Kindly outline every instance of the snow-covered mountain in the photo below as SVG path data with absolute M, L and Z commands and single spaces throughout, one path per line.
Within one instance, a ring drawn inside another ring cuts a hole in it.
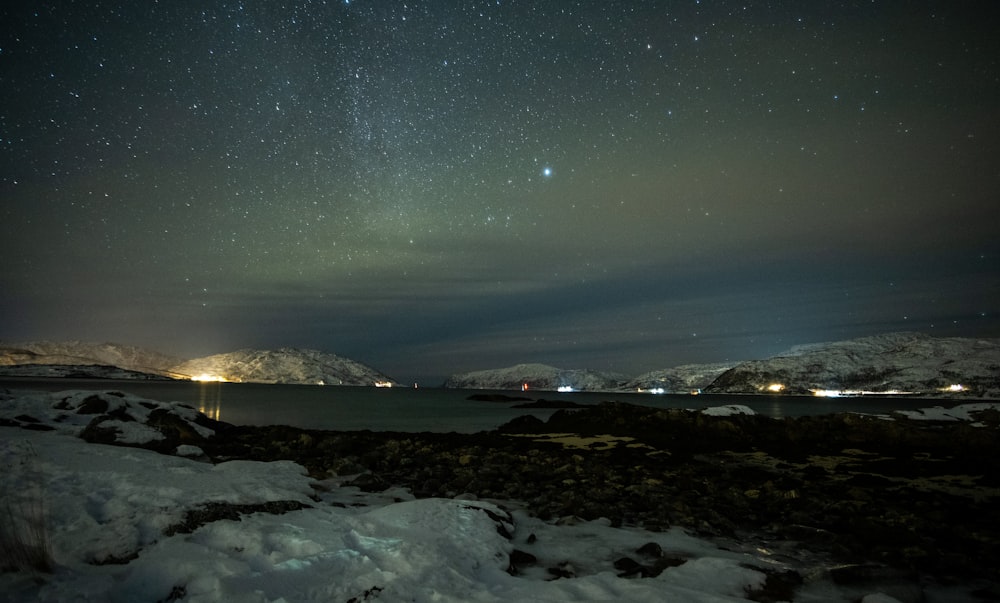
M 640 390 L 645 391 L 663 388 L 664 393 L 688 393 L 705 388 L 724 372 L 732 368 L 737 363 L 717 363 L 715 364 L 691 364 L 653 371 L 642 374 L 630 380 L 626 385 L 626 389 L 634 391 Z
M 66 378 L 75 379 L 145 380 L 158 380 L 169 381 L 173 378 L 158 373 L 140 372 L 109 365 L 81 364 L 24 364 L 6 365 L 0 364 L 0 377 Z
M 189 360 L 170 368 L 172 373 L 190 377 L 219 378 L 230 381 L 289 384 L 370 385 L 392 383 L 392 379 L 370 367 L 350 359 L 316 350 L 291 348 L 281 348 L 276 350 L 265 350 L 247 349 Z
M 562 369 L 543 364 L 534 364 L 520 364 L 505 368 L 476 371 L 453 375 L 445 382 L 444 387 L 449 388 L 474 389 L 498 389 L 502 390 L 521 389 L 525 384 L 531 389 L 556 391 L 562 386 L 582 391 L 619 391 L 628 379 L 627 375 L 583 369 Z
M 23 365 L 101 365 L 112 366 L 134 372 L 167 375 L 170 367 L 182 363 L 183 359 L 163 354 L 159 352 L 141 347 L 112 343 L 93 343 L 77 341 L 57 342 L 42 341 L 22 343 L 0 343 L 0 366 Z
M 936 338 L 924 334 L 903 332 L 867 337 L 844 341 L 797 346 L 768 359 L 743 362 L 719 376 L 705 391 L 709 393 L 783 393 L 808 394 L 815 391 L 886 392 L 908 392 L 928 396 L 940 395 L 1000 398 L 1000 339 Z

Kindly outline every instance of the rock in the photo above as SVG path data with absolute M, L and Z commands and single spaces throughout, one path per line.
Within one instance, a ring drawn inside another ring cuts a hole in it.
M 661 546 L 657 543 L 653 542 L 649 542 L 638 548 L 636 552 L 647 557 L 656 558 L 660 558 L 664 556 L 664 552 Z
M 572 578 L 576 576 L 576 569 L 568 562 L 563 562 L 554 567 L 547 568 L 547 572 L 556 579 L 563 578 Z
M 613 565 L 619 572 L 618 577 L 630 577 L 639 575 L 646 576 L 647 574 L 646 568 L 630 557 L 620 557 L 614 561 Z
M 77 408 L 77 414 L 100 414 L 108 412 L 109 405 L 107 401 L 97 395 L 93 395 L 84 399 Z
M 509 562 L 508 573 L 512 575 L 519 575 L 519 567 L 530 566 L 537 564 L 537 559 L 535 555 L 518 549 L 513 549 L 509 556 Z
M 242 515 L 261 512 L 278 515 L 311 507 L 298 501 L 284 500 L 253 504 L 243 504 L 216 502 L 207 503 L 197 508 L 188 510 L 182 522 L 164 529 L 164 536 L 190 533 L 202 526 L 220 520 L 227 520 L 238 521 Z

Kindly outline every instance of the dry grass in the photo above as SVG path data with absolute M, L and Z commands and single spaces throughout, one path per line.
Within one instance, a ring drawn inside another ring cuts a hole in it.
M 37 454 L 32 446 L 26 443 L 17 459 L 6 473 L 0 486 L 0 572 L 52 572 L 52 563 L 45 492 L 38 466 Z

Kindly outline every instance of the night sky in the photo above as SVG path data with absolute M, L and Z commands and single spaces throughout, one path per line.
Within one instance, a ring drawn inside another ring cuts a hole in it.
M 14 1 L 0 10 L 0 337 L 7 341 L 75 339 L 133 344 L 190 357 L 254 347 L 312 347 L 354 358 L 405 381 L 527 362 L 636 373 L 680 364 L 761 358 L 797 344 L 908 330 L 944 336 L 1000 337 L 1000 7 L 995 1 L 887 2 L 566 1 L 44 2 Z

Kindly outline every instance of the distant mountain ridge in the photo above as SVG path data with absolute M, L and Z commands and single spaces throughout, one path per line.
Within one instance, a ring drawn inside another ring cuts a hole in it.
M 634 391 L 648 391 L 656 389 L 663 389 L 665 393 L 685 393 L 696 392 L 709 386 L 719 376 L 726 371 L 734 367 L 736 363 L 713 363 L 709 364 L 690 364 L 648 372 L 634 378 L 626 384 L 626 389 Z
M 506 390 L 523 388 L 554 391 L 564 387 L 585 391 L 613 391 L 621 388 L 629 378 L 622 374 L 582 369 L 561 369 L 544 364 L 532 363 L 498 369 L 477 371 L 453 375 L 446 380 L 444 387 L 463 389 L 495 389 Z
M 866 337 L 843 341 L 796 346 L 771 358 L 744 362 L 723 373 L 706 389 L 706 393 L 778 393 L 807 394 L 821 392 L 915 393 L 923 396 L 958 395 L 989 398 L 1000 398 L 1000 339 L 938 338 L 919 333 L 903 332 Z
M 563 369 L 543 364 L 520 364 L 510 367 L 455 374 L 446 380 L 444 388 L 515 390 L 527 385 L 528 389 L 556 391 L 561 387 L 582 391 L 624 392 L 629 391 L 663 391 L 667 393 L 687 393 L 696 390 L 724 394 L 899 393 L 946 397 L 1000 398 L 1000 339 L 936 338 L 925 334 L 900 332 L 833 342 L 799 345 L 770 358 L 730 364 L 683 365 L 630 377 L 619 373 L 582 369 Z M 353 360 L 317 350 L 283 348 L 276 350 L 245 350 L 186 360 L 138 347 L 111 343 L 46 342 L 0 343 L 0 375 L 53 377 L 60 376 L 88 376 L 100 378 L 146 378 L 150 375 L 185 379 L 202 376 L 233 381 L 296 384 L 357 385 L 396 384 L 394 380 L 376 369 Z
M 586 391 L 662 391 L 666 393 L 767 394 L 827 395 L 890 394 L 895 393 L 919 395 L 923 397 L 957 397 L 1000 398 L 1000 339 L 938 338 L 919 333 L 902 332 L 831 342 L 800 345 L 767 359 L 725 364 L 686 365 L 649 372 L 631 379 L 610 378 L 574 379 L 577 374 L 605 375 L 595 371 L 572 371 L 541 365 L 523 365 L 464 373 L 450 377 L 444 387 L 475 389 L 519 389 L 524 382 L 534 389 L 554 390 L 563 385 Z
M 112 343 L 60 342 L 0 343 L 0 375 L 52 377 L 78 376 L 96 378 L 120 378 L 139 379 L 153 376 L 186 379 L 202 376 L 218 380 L 267 383 L 349 385 L 395 384 L 393 380 L 378 370 L 348 358 L 315 350 L 288 348 L 273 350 L 257 350 L 249 349 L 187 360 L 138 347 Z

